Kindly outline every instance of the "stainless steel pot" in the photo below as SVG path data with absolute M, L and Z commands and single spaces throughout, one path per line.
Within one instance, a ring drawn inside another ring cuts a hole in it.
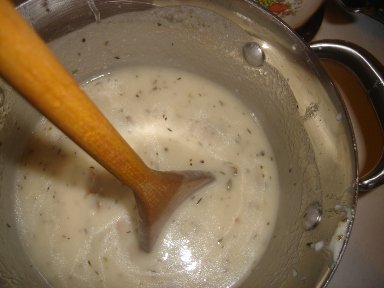
M 151 1 L 97 0 L 40 1 L 30 0 L 19 4 L 18 9 L 50 45 L 62 62 L 80 82 L 117 66 L 140 64 L 163 65 L 185 69 L 213 80 L 231 91 L 252 109 L 267 133 L 275 153 L 279 171 L 279 181 L 282 188 L 278 218 L 273 237 L 264 256 L 241 287 L 324 287 L 334 272 L 347 242 L 354 219 L 357 195 L 360 189 L 369 190 L 383 182 L 383 160 L 372 174 L 363 180 L 358 178 L 356 145 L 348 116 L 335 88 L 321 67 L 315 53 L 293 32 L 284 24 L 251 1 L 187 1 L 155 0 Z M 0 95 L 0 287 L 49 287 L 43 277 L 35 269 L 23 250 L 16 228 L 13 196 L 15 172 L 25 144 L 40 115 L 2 81 Z M 331 57 L 327 52 L 337 48 L 331 55 L 343 55 L 368 69 L 362 79 L 372 81 L 367 87 L 382 114 L 383 80 L 379 75 L 379 65 L 340 43 L 326 42 L 312 46 L 321 57 Z M 124 14 L 126 19 L 117 26 L 103 26 L 104 21 L 115 14 Z

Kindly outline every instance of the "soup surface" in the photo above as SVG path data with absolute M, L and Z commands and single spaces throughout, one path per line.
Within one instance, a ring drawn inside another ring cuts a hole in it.
M 42 120 L 35 129 L 18 170 L 16 204 L 19 233 L 27 252 L 35 266 L 53 287 L 236 287 L 261 257 L 272 235 L 278 203 L 279 183 L 273 152 L 255 115 L 236 98 L 217 84 L 184 71 L 158 67 L 130 67 L 118 69 L 87 82 L 82 86 L 117 129 L 150 167 L 161 170 L 183 170 L 187 169 L 208 170 L 215 174 L 216 181 L 195 193 L 182 204 L 171 217 L 151 253 L 145 253 L 138 248 L 137 233 L 137 211 L 132 193 L 46 120 Z

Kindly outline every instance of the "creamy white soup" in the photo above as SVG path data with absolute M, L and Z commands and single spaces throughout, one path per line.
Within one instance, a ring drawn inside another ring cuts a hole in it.
M 34 130 L 18 171 L 16 205 L 19 232 L 26 251 L 37 269 L 53 287 L 227 287 L 238 286 L 262 256 L 272 235 L 278 203 L 279 185 L 274 155 L 267 138 L 255 115 L 227 90 L 208 80 L 181 70 L 157 67 L 131 67 L 114 70 L 84 84 L 83 88 L 123 136 L 151 168 L 162 170 L 180 170 L 191 169 L 211 171 L 217 177 L 215 181 L 189 197 L 172 215 L 150 254 L 139 249 L 137 237 L 137 211 L 132 193 L 45 119 Z

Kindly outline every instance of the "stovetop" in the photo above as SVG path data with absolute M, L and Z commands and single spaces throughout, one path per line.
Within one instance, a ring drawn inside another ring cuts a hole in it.
M 359 196 L 355 221 L 352 231 L 351 237 L 344 255 L 337 270 L 328 287 L 333 288 L 384 288 L 384 185 L 368 193 Z M 333 0 L 329 0 L 325 5 L 323 21 L 313 40 L 330 39 L 342 39 L 358 44 L 373 54 L 384 65 L 384 25 L 364 15 L 345 12 Z M 383 151 L 382 135 L 376 134 L 364 133 L 368 130 L 375 130 L 370 127 L 378 127 L 374 121 L 374 117 L 367 117 L 373 113 L 369 108 L 353 107 L 355 101 L 349 102 L 348 98 L 356 95 L 345 95 L 351 116 L 356 136 L 361 170 L 368 170 L 372 164 L 367 160 L 377 159 Z M 365 97 L 363 94 L 356 97 Z

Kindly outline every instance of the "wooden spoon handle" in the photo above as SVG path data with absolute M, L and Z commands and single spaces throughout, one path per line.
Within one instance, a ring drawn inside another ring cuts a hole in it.
M 0 0 L 0 74 L 14 87 L 36 108 L 109 171 L 125 183 L 134 188 L 137 183 L 142 183 L 152 172 L 112 126 L 99 110 L 81 90 L 76 82 L 56 59 L 44 43 L 31 28 L 24 21 L 8 1 Z

